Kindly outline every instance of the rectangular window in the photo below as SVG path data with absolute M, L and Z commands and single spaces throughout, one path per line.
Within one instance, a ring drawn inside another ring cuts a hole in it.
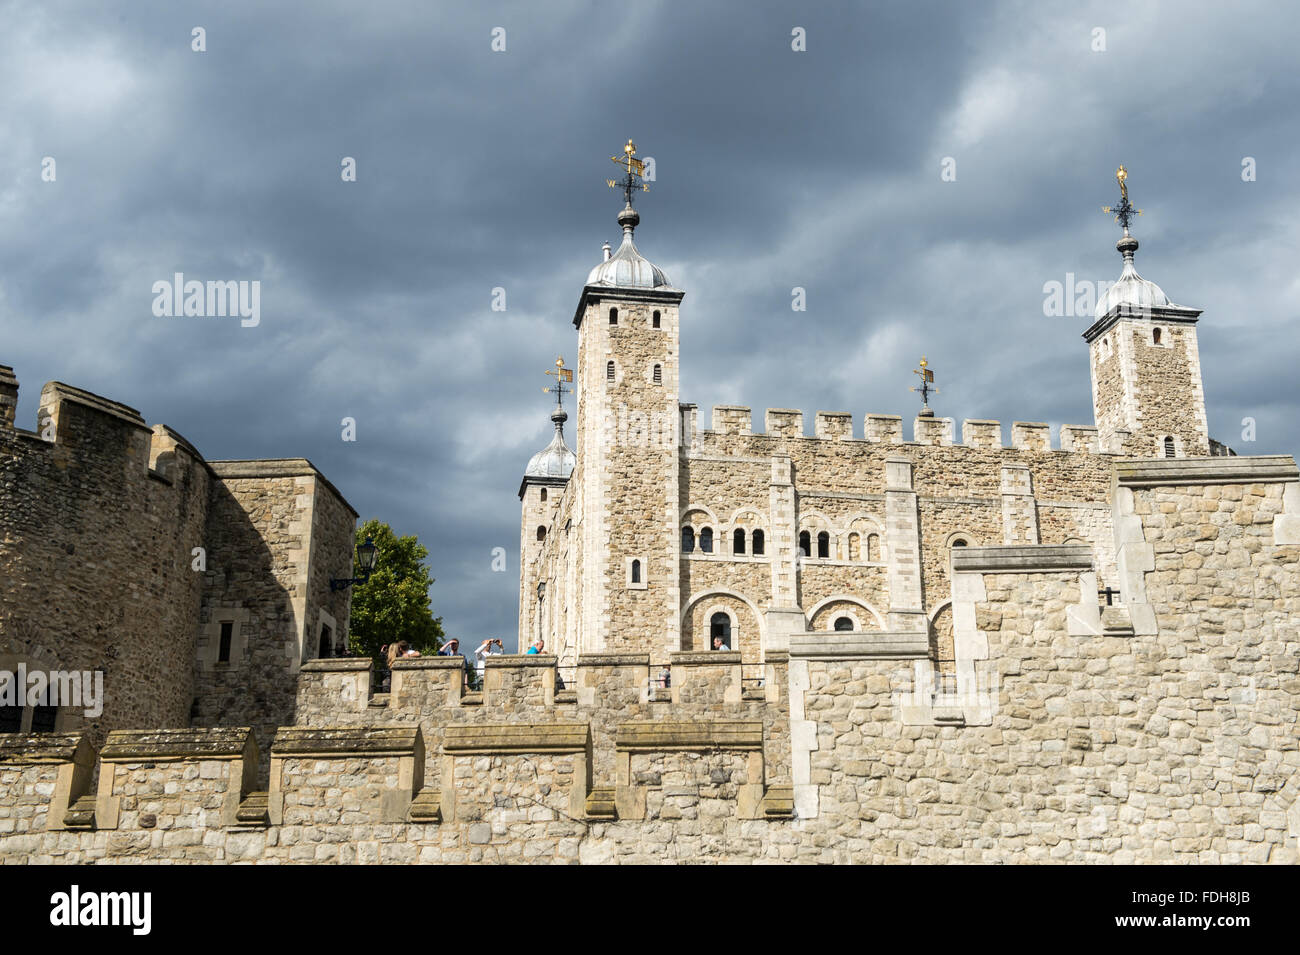
M 233 622 L 229 621 L 221 622 L 220 640 L 218 658 L 218 662 L 226 663 L 230 662 L 232 638 L 233 636 Z

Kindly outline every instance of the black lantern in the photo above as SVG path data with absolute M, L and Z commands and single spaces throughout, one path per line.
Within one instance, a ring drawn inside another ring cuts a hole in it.
M 377 547 L 369 535 L 363 544 L 357 547 L 357 562 L 360 572 L 360 576 L 353 578 L 330 578 L 331 591 L 340 591 L 355 583 L 363 583 L 367 582 L 374 570 L 377 562 Z

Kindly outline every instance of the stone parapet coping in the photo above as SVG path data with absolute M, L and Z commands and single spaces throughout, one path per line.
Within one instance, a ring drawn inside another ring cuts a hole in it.
M 616 749 L 622 751 L 638 751 L 659 752 L 669 750 L 756 750 L 761 752 L 763 747 L 763 725 L 761 721 L 649 721 L 620 723 L 616 732 Z
M 216 727 L 151 730 L 121 730 L 110 732 L 100 755 L 101 762 L 112 763 L 198 759 L 236 759 L 244 757 L 247 747 L 253 744 L 251 727 Z
M 926 658 L 929 654 L 928 635 L 924 632 L 872 632 L 857 634 L 827 632 L 821 633 L 795 634 L 791 636 L 789 654 L 792 659 L 844 660 L 878 658 Z
M 89 748 L 89 744 L 81 734 L 0 734 L 0 765 L 28 765 L 73 762 L 83 745 Z
M 1125 459 L 1116 461 L 1114 465 L 1117 482 L 1122 487 L 1145 487 L 1170 485 L 1221 484 L 1245 484 L 1290 482 L 1300 480 L 1300 472 L 1293 457 L 1289 455 L 1268 456 L 1223 456 L 1165 459 Z
M 741 663 L 741 655 L 739 651 L 715 651 L 708 650 L 704 651 L 675 652 L 669 654 L 669 661 L 671 665 L 693 665 L 710 664 L 723 665 L 732 664 L 737 665 Z
M 540 668 L 547 668 L 556 666 L 558 659 L 556 655 L 550 654 L 495 654 L 486 656 L 486 667 L 491 668 L 509 667 Z
M 313 728 L 286 727 L 277 731 L 272 744 L 271 753 L 273 759 L 292 757 L 410 756 L 422 751 L 422 740 L 418 726 L 403 727 L 347 727 Z
M 464 665 L 464 657 L 460 655 L 448 656 L 431 655 L 417 658 L 400 658 L 394 661 L 391 669 L 395 670 L 445 669 L 461 669 Z
M 363 658 L 340 658 L 321 658 L 308 661 L 301 666 L 301 672 L 349 672 L 370 670 L 374 663 L 369 657 Z
M 1093 569 L 1093 552 L 1090 544 L 1072 545 L 1022 545 L 956 548 L 952 550 L 952 572 L 1015 573 L 1086 572 Z
M 577 662 L 577 666 L 638 666 L 645 667 L 650 665 L 650 653 L 593 653 L 579 655 Z
M 442 748 L 447 754 L 555 753 L 586 752 L 589 739 L 589 723 L 556 723 L 551 724 L 475 725 L 450 725 L 444 728 Z

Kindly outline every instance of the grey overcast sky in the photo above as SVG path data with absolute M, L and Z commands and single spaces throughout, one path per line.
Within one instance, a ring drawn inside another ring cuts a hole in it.
M 1202 308 L 1200 343 L 1211 433 L 1243 453 L 1293 453 L 1300 445 L 1295 379 L 1300 189 L 1300 16 L 1292 5 L 1237 3 L 513 3 L 256 2 L 0 3 L 0 358 L 21 380 L 19 426 L 34 428 L 41 384 L 55 378 L 124 402 L 184 433 L 208 458 L 310 457 L 365 517 L 377 516 L 430 547 L 433 609 L 462 640 L 516 635 L 519 479 L 529 457 L 550 439 L 545 371 L 559 354 L 576 357 L 572 312 L 587 272 L 618 232 L 609 158 L 631 136 L 658 167 L 654 189 L 640 201 L 639 248 L 687 293 L 682 312 L 682 401 L 753 406 L 805 408 L 854 412 L 915 414 L 909 369 L 927 353 L 943 391 L 933 404 L 942 416 L 1092 423 L 1084 316 L 1045 317 L 1044 283 L 1116 279 L 1118 227 L 1099 207 L 1117 200 L 1114 168 L 1128 166 L 1141 271 L 1178 303 Z M 247 329 L 237 319 L 154 317 L 152 285 L 178 271 L 190 278 L 261 281 L 261 324 Z M 357 419 L 356 443 L 341 441 L 342 417 Z M 792 287 L 807 289 L 807 311 L 791 311 Z M 492 572 L 492 548 L 508 550 L 507 572 Z M 357 182 L 342 182 L 341 160 L 356 158 Z M 192 51 L 192 28 L 206 30 L 206 52 Z M 507 289 L 507 310 L 490 309 L 496 286 Z M 1256 441 L 1241 440 L 1244 417 L 1256 419 Z M 806 52 L 792 51 L 793 28 L 806 30 Z M 56 160 L 54 182 L 41 179 L 45 156 Z M 945 156 L 955 161 L 955 181 L 940 179 Z M 1245 157 L 1255 160 L 1256 181 L 1242 181 Z M 496 27 L 505 29 L 505 52 L 491 49 Z

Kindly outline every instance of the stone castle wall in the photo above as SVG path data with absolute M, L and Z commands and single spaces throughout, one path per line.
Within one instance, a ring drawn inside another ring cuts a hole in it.
M 98 745 L 108 728 L 187 724 L 193 695 L 192 664 L 202 576 L 191 569 L 193 548 L 203 544 L 211 476 L 200 456 L 182 437 L 164 426 L 149 427 L 134 409 L 59 383 L 49 383 L 42 392 L 36 432 L 14 428 L 9 417 L 0 422 L 0 669 L 12 670 L 24 661 L 29 669 L 103 671 L 106 700 L 103 715 L 86 723 L 81 708 L 60 710 L 58 727 L 69 730 L 85 728 Z M 8 373 L 8 395 L 16 402 L 17 384 Z
M 491 661 L 483 694 L 466 693 L 455 660 L 418 660 L 398 665 L 389 697 L 371 696 L 367 661 L 318 661 L 303 668 L 298 710 L 303 726 L 279 730 L 271 746 L 271 789 L 257 793 L 251 746 L 234 731 L 190 730 L 191 738 L 114 735 L 101 758 L 117 768 L 93 795 L 76 738 L 12 738 L 0 751 L 0 862 L 97 860 L 478 862 L 523 861 L 1115 862 L 1296 863 L 1300 828 L 1300 473 L 1290 458 L 1118 462 L 1113 471 L 1113 516 L 1126 595 L 1118 606 L 1098 608 L 1093 550 L 1088 546 L 1027 544 L 970 547 L 950 562 L 955 685 L 935 687 L 926 642 L 901 633 L 808 633 L 791 638 L 788 663 L 773 663 L 762 688 L 745 684 L 738 654 L 683 654 L 675 659 L 668 700 L 659 702 L 645 654 L 584 657 L 572 686 L 558 687 L 553 659 L 506 657 Z M 33 808 L 45 792 L 62 813 Z

